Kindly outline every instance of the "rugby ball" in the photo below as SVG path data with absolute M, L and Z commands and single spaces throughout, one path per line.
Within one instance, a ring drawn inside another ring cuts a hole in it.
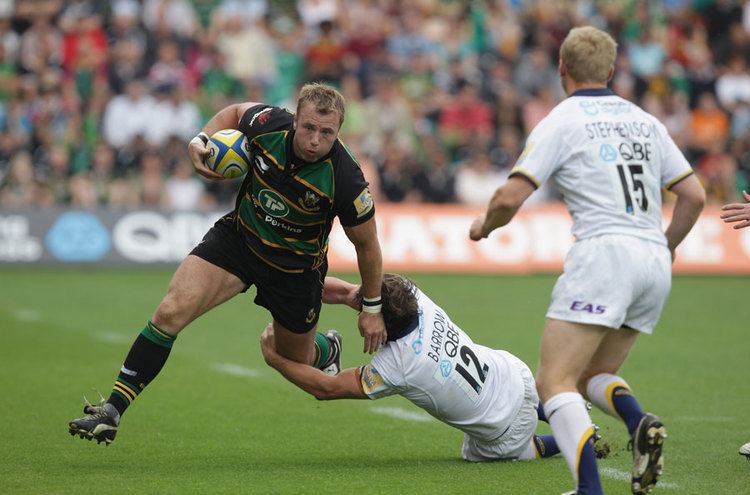
M 224 129 L 217 132 L 211 136 L 206 146 L 209 152 L 205 160 L 206 165 L 212 170 L 227 178 L 235 178 L 240 177 L 246 174 L 249 168 L 250 158 L 250 151 L 249 142 L 244 134 L 238 130 L 232 129 Z

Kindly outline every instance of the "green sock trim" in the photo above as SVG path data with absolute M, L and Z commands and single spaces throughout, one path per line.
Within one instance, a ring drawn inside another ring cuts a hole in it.
M 313 367 L 320 369 L 327 363 L 330 358 L 333 351 L 331 344 L 327 337 L 321 333 L 317 332 L 315 336 L 315 340 L 314 342 L 317 353 L 316 360 Z
M 149 320 L 147 325 L 141 333 L 145 337 L 154 343 L 163 347 L 171 349 L 173 343 L 176 338 L 177 337 L 169 334 L 154 324 Z

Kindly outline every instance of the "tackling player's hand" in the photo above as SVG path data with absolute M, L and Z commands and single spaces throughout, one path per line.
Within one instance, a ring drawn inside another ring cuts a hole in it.
M 369 313 L 363 312 L 359 314 L 358 325 L 360 332 L 364 339 L 364 352 L 372 354 L 378 350 L 386 341 L 387 336 L 382 313 Z
M 262 334 L 260 338 L 261 350 L 265 360 L 267 364 L 271 365 L 276 355 L 274 333 L 273 326 L 270 322 Z
M 205 163 L 206 158 L 208 157 L 209 151 L 199 138 L 194 138 L 188 145 L 188 154 L 196 172 L 205 177 L 212 180 L 221 180 L 226 179 L 222 175 L 210 169 Z
M 360 295 L 360 285 L 354 285 L 348 292 L 345 297 L 345 304 L 357 311 L 361 311 L 361 307 L 362 305 Z
M 478 241 L 488 236 L 488 234 L 484 233 L 483 229 L 486 217 L 487 215 L 483 214 L 474 219 L 471 225 L 469 235 L 470 239 L 474 241 Z

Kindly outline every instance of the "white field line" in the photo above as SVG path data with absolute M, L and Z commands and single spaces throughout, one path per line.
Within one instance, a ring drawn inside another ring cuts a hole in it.
M 127 335 L 120 333 L 112 331 L 101 331 L 97 332 L 91 333 L 91 337 L 95 340 L 106 343 L 115 344 L 119 345 L 124 344 L 130 343 L 136 338 L 132 335 Z
M 397 407 L 381 407 L 380 406 L 371 408 L 372 412 L 401 420 L 417 422 L 429 422 L 434 420 L 434 418 L 428 414 L 420 411 L 411 411 Z
M 235 376 L 253 378 L 258 377 L 261 373 L 257 370 L 245 367 L 240 365 L 229 363 L 215 363 L 211 368 L 215 371 Z
M 12 317 L 18 321 L 25 322 L 36 322 L 42 320 L 41 314 L 36 310 L 20 308 L 12 312 Z
M 614 468 L 608 467 L 602 467 L 599 471 L 602 476 L 607 478 L 612 479 L 619 481 L 625 481 L 630 483 L 631 479 L 631 474 L 628 472 Z M 679 485 L 675 483 L 663 481 L 659 481 L 656 486 L 657 488 L 674 489 L 679 488 Z

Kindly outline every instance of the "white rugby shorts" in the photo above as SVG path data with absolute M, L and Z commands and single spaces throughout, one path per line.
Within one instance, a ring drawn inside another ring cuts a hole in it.
M 484 442 L 471 437 L 465 433 L 462 448 L 462 456 L 466 461 L 476 462 L 518 459 L 528 447 L 536 430 L 538 419 L 537 407 L 539 400 L 536 389 L 536 385 L 531 371 L 524 362 L 509 353 L 504 353 L 509 363 L 522 377 L 524 385 L 524 398 L 520 409 L 516 417 L 512 422 L 507 431 L 502 434 L 500 438 L 493 442 Z
M 547 317 L 570 322 L 599 325 L 616 329 L 625 326 L 644 333 L 651 334 L 658 321 L 671 289 L 671 254 L 665 245 L 627 235 L 609 234 L 577 241 L 565 258 L 564 272 L 559 278 L 553 290 Z

